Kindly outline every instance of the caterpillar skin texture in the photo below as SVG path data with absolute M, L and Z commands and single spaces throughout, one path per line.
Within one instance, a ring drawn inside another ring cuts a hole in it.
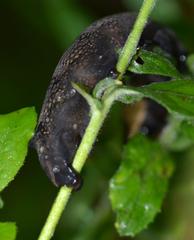
M 104 18 L 94 23 L 84 31 L 64 54 L 58 64 L 52 77 L 52 80 L 48 88 L 39 119 L 37 127 L 32 143 L 38 154 L 40 162 L 47 175 L 56 186 L 61 186 L 65 185 L 75 189 L 79 188 L 81 181 L 79 174 L 72 168 L 72 161 L 82 138 L 89 121 L 89 106 L 82 96 L 72 88 L 71 82 L 80 83 L 84 85 L 91 91 L 98 82 L 106 77 L 115 75 L 115 68 L 118 58 L 118 50 L 122 48 L 133 25 L 136 17 L 136 14 L 123 13 Z M 172 33 L 149 20 L 145 28 L 138 46 L 150 45 L 150 43 L 161 48 L 176 59 L 177 66 L 180 68 L 182 62 L 178 60 L 184 53 Z M 152 82 L 155 78 L 147 76 L 147 82 Z M 140 84 L 143 77 L 134 75 L 134 78 L 137 77 Z M 157 76 L 158 81 L 163 81 L 167 79 Z

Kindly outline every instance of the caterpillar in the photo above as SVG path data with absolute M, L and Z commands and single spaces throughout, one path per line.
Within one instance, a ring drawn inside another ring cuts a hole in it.
M 90 119 L 89 114 L 90 109 L 85 99 L 72 87 L 71 82 L 79 83 L 87 87 L 91 91 L 99 81 L 107 77 L 111 77 L 115 78 L 117 74 L 115 68 L 118 58 L 118 50 L 122 48 L 132 28 L 136 18 L 136 14 L 130 13 L 122 13 L 103 18 L 95 22 L 90 26 L 79 36 L 68 50 L 64 53 L 55 70 L 44 101 L 35 133 L 31 143 L 38 153 L 39 160 L 47 175 L 56 186 L 61 186 L 65 185 L 74 189 L 79 189 L 81 182 L 81 177 L 72 166 L 72 161 L 88 124 Z M 149 20 L 145 27 L 139 42 L 139 47 L 157 46 L 174 58 L 177 67 L 180 71 L 183 67 L 183 57 L 185 52 L 172 32 L 165 28 Z M 145 118 L 140 125 L 145 127 L 153 133 L 161 130 L 166 121 L 157 124 L 160 119 L 157 115 L 155 110 L 150 112 L 148 107 L 147 119 Z M 131 76 L 138 85 L 147 84 L 154 81 L 166 81 L 166 77 L 156 76 L 131 74 Z M 162 108 L 151 101 L 150 108 L 157 107 L 159 114 Z M 164 114 L 166 114 L 163 108 Z

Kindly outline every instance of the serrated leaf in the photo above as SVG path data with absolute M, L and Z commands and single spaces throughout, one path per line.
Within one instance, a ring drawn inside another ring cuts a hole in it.
M 148 97 L 154 100 L 165 107 L 170 112 L 180 116 L 180 117 L 188 119 L 193 119 L 194 117 L 194 81 L 190 80 L 183 79 L 173 80 L 165 82 L 155 83 L 141 87 L 137 88 L 135 88 L 146 96 L 144 97 Z
M 180 73 L 178 72 L 176 68 L 168 58 L 162 55 L 155 52 L 152 52 L 144 50 L 140 50 L 137 55 L 133 60 L 128 68 L 128 70 L 134 73 L 143 74 L 152 74 L 164 76 L 173 77 L 175 78 L 180 77 Z M 138 59 L 141 60 L 141 63 L 139 63 Z
M 173 169 L 173 165 L 171 160 L 168 155 L 157 142 L 149 140 L 145 136 L 139 135 L 134 138 L 125 146 L 123 154 L 123 160 L 119 169 L 110 182 L 110 198 L 113 210 L 116 212 L 116 228 L 121 236 L 133 236 L 145 229 L 150 222 L 152 222 L 156 214 L 160 211 L 163 200 L 167 190 L 168 180 L 172 173 Z
M 17 229 L 15 223 L 7 222 L 3 223 L 0 223 L 0 239 L 3 240 L 15 240 L 16 238 Z
M 24 108 L 20 110 L 4 115 L 0 115 L 0 191 L 2 191 L 15 176 L 23 164 L 25 157 L 27 153 L 28 142 L 33 135 L 33 133 L 36 123 L 36 113 L 34 107 L 30 108 Z

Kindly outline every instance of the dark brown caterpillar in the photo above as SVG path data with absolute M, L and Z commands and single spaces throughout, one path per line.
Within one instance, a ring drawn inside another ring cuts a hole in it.
M 82 33 L 68 50 L 64 54 L 58 64 L 53 75 L 52 79 L 45 98 L 35 135 L 32 141 L 33 146 L 36 148 L 40 162 L 46 173 L 53 183 L 57 186 L 65 185 L 77 189 L 80 185 L 80 176 L 71 166 L 72 161 L 89 121 L 89 106 L 83 97 L 72 88 L 71 82 L 79 83 L 83 84 L 92 90 L 97 82 L 109 76 L 115 76 L 115 66 L 118 59 L 118 50 L 122 48 L 131 29 L 134 23 L 136 16 L 135 14 L 124 13 L 104 18 L 96 22 L 89 27 Z M 182 49 L 172 33 L 149 20 L 145 28 L 138 46 L 158 46 L 175 58 L 178 67 L 181 68 L 181 56 L 185 53 Z M 146 76 L 146 81 L 143 75 L 130 75 L 136 78 L 139 85 L 151 82 L 156 80 L 156 77 L 150 76 Z M 157 81 L 163 81 L 167 78 L 161 77 L 157 77 Z M 152 112 L 152 119 L 150 120 L 154 125 L 154 116 Z

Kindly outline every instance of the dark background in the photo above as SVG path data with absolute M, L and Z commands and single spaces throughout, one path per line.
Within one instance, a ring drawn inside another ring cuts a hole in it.
M 4 114 L 28 106 L 35 106 L 39 113 L 48 84 L 56 65 L 62 54 L 79 34 L 91 23 L 98 18 L 115 13 L 138 9 L 142 1 L 122 0 L 98 0 L 91 1 L 85 0 L 0 0 L 0 7 L 0 98 L 0 113 Z M 119 113 L 121 107 L 116 105 L 105 125 L 96 147 L 86 165 L 82 174 L 84 178 L 84 188 L 73 196 L 66 211 L 61 220 L 54 237 L 55 240 L 63 239 L 84 240 L 105 240 L 120 239 L 116 233 L 113 225 L 114 217 L 110 210 L 108 198 L 108 182 L 118 165 L 121 148 L 122 138 Z M 2 194 L 5 205 L 0 214 L 0 221 L 13 221 L 17 223 L 19 240 L 35 240 L 43 225 L 57 190 L 49 181 L 40 167 L 36 154 L 33 150 L 30 150 L 24 166 L 16 178 Z M 153 12 L 153 18 L 174 30 L 189 52 L 194 52 L 194 0 L 161 0 Z M 183 239 L 194 239 L 194 234 L 191 227 L 193 223 L 193 213 L 190 209 L 187 216 L 188 199 L 194 196 L 194 191 L 190 191 L 191 195 L 186 196 L 186 204 L 181 197 L 181 207 L 187 206 L 178 216 L 177 209 L 173 210 L 176 214 L 164 210 L 165 219 L 170 219 L 168 227 L 164 220 L 158 229 L 154 224 L 153 229 L 138 237 L 138 239 L 153 239 L 178 240 L 175 233 L 177 225 L 171 218 L 180 218 L 180 222 L 186 224 L 187 229 Z M 192 183 L 192 157 L 184 157 L 186 159 L 177 169 L 173 182 L 180 181 L 181 186 L 189 187 L 188 181 Z M 173 199 L 177 199 L 171 191 L 168 204 L 173 206 Z M 189 174 L 185 161 L 190 162 Z M 168 232 L 170 224 L 174 227 Z M 157 222 L 161 223 L 161 216 Z

